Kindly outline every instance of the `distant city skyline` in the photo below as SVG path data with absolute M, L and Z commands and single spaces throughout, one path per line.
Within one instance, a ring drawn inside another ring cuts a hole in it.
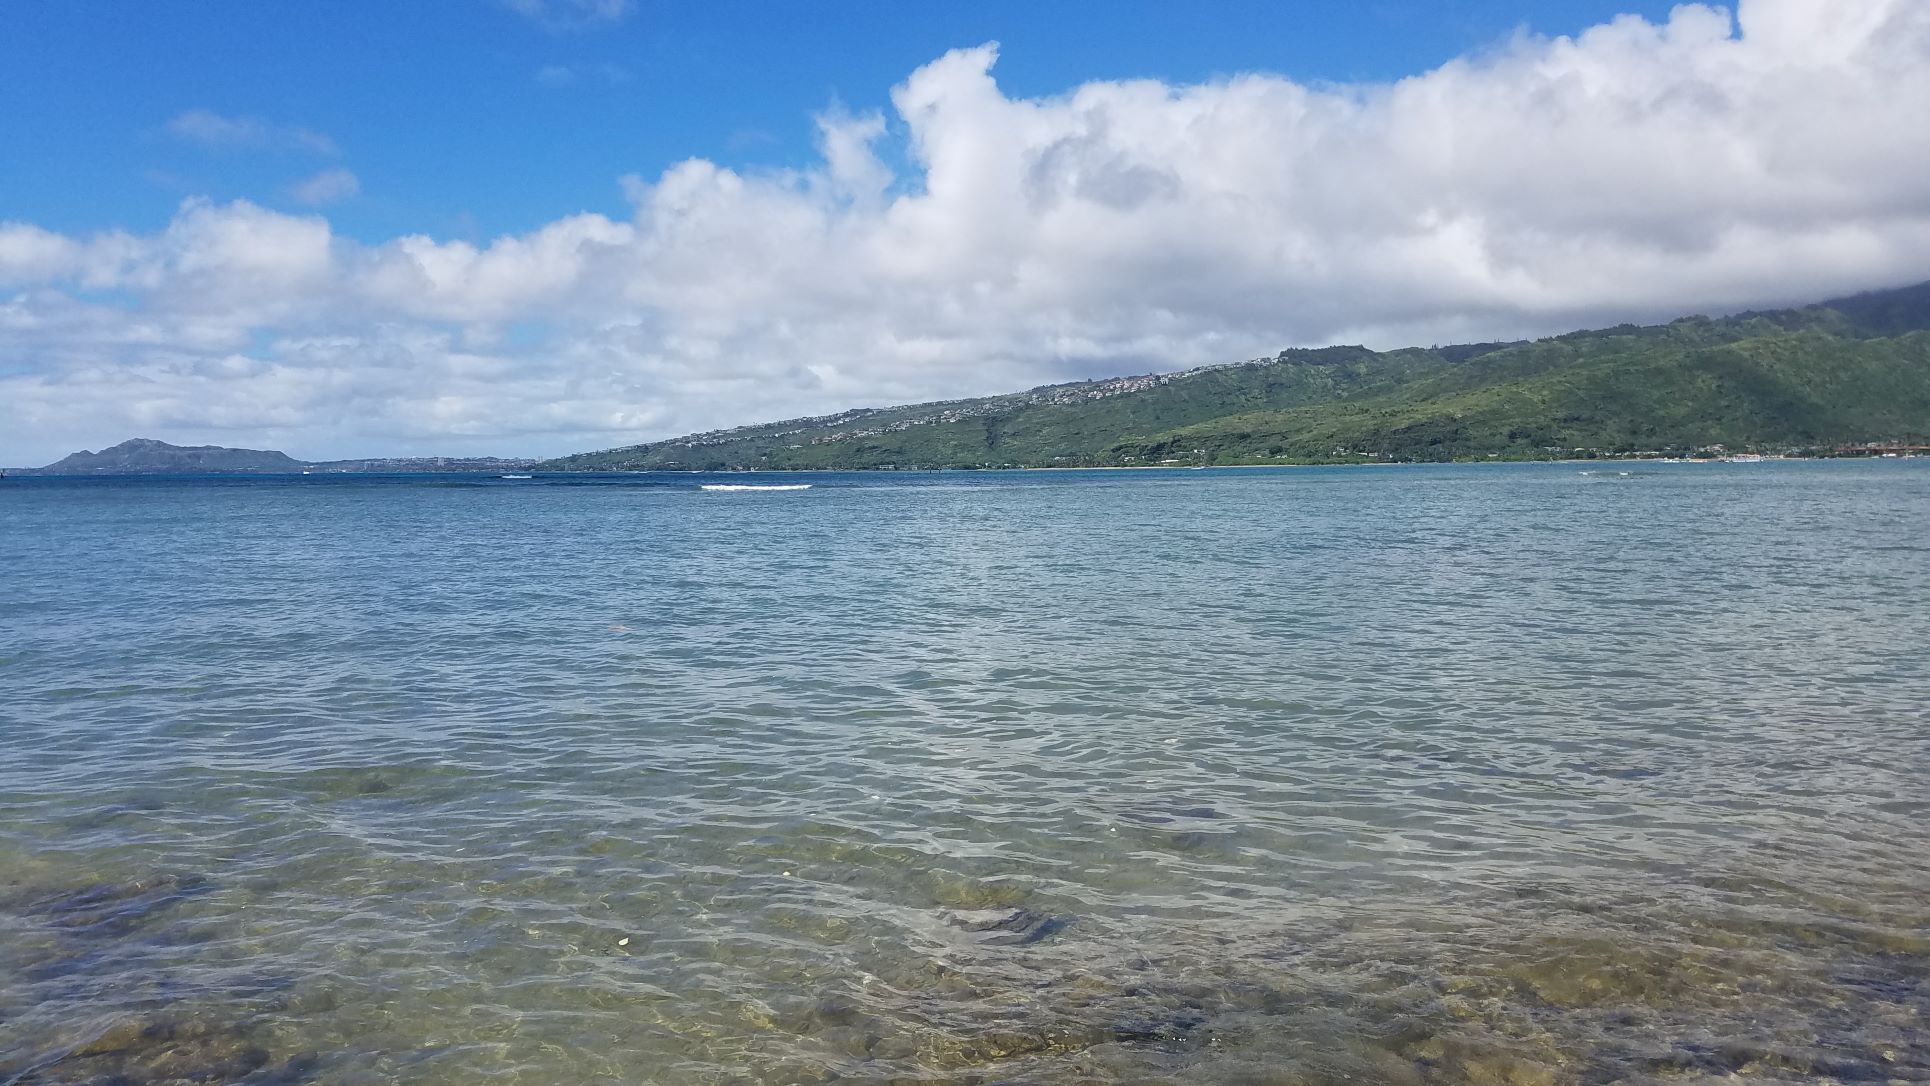
M 0 363 L 0 464 L 32 465 L 134 436 L 332 456 L 555 455 L 800 414 L 1007 391 L 1047 382 L 1179 368 L 1337 341 L 1386 346 L 1531 335 L 1688 313 L 1790 304 L 1930 278 L 1930 8 L 1904 0 L 1747 0 L 1735 9 L 1638 3 L 1300 4 L 667 5 L 613 0 L 444 0 L 399 6 L 80 3 L 0 14 Z

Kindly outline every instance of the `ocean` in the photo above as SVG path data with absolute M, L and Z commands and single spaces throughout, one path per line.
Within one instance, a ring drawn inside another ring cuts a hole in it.
M 1930 1081 L 1930 460 L 788 475 L 290 476 L 0 480 L 0 1083 L 639 1083 L 1220 1084 Z M 811 489 L 703 491 L 703 483 Z

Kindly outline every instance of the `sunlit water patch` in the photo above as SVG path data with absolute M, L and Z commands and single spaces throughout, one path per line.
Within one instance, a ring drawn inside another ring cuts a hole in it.
M 1650 465 L 1610 486 L 1567 467 L 729 477 L 727 485 L 813 484 L 807 492 L 717 494 L 686 475 L 556 479 L 6 480 L 0 494 L 8 572 L 0 596 L 0 1084 L 65 1083 L 1483 1083 L 1930 1081 L 1930 675 L 1930 470 L 1894 464 Z

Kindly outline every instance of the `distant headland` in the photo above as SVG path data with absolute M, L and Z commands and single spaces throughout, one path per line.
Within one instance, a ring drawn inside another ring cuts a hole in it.
M 86 476 L 127 475 L 349 473 L 513 470 L 530 467 L 535 460 L 491 457 L 427 457 L 371 458 L 312 462 L 297 460 L 280 451 L 210 446 L 180 446 L 149 438 L 135 438 L 99 451 L 81 450 L 40 468 L 9 468 L 6 473 L 27 476 Z

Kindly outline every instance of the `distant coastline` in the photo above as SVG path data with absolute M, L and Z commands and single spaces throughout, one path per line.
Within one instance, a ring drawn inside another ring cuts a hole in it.
M 1577 332 L 1538 340 L 1375 351 L 1357 345 L 1285 350 L 1276 356 L 1188 370 L 1046 386 L 1007 395 L 877 408 L 745 426 L 560 458 L 393 457 L 304 462 L 279 451 L 178 445 L 140 437 L 97 452 L 82 450 L 45 467 L 7 470 L 20 476 L 245 473 L 954 470 L 1594 461 L 1724 460 L 1734 458 L 1904 457 L 1930 454 L 1930 282 L 1793 309 Z
M 537 462 L 534 458 L 468 457 L 382 457 L 324 461 L 301 461 L 279 451 L 209 446 L 180 446 L 149 438 L 133 438 L 97 452 L 82 450 L 41 468 L 4 468 L 4 474 L 24 476 L 124 476 L 206 474 L 337 474 L 391 472 L 501 472 L 526 470 Z
M 1405 462 L 1718 459 L 1737 455 L 1803 457 L 1919 454 L 1930 450 L 1930 283 L 1783 310 L 1574 332 L 1544 339 L 1374 351 L 1360 345 L 1286 350 L 1275 356 L 1182 371 L 1046 386 L 999 396 L 875 408 L 726 429 L 539 462 L 536 470 L 810 470 L 1248 466 Z
M 493 467 L 373 468 L 322 470 L 156 470 L 129 472 L 54 472 L 36 469 L 0 469 L 0 479 L 119 480 L 227 476 L 271 479 L 355 475 L 460 475 L 486 478 L 523 479 L 578 475 L 675 475 L 714 476 L 860 473 L 865 474 L 1027 472 L 1162 472 L 1335 468 L 1386 468 L 1557 465 L 1652 464 L 1716 465 L 1798 463 L 1880 459 L 1869 455 L 1795 455 L 1745 456 L 1692 458 L 1622 457 L 1515 459 L 1479 458 L 1433 461 L 1370 460 L 1342 461 L 1276 461 L 1251 463 L 1092 465 L 1039 465 L 980 467 L 889 467 L 745 469 L 598 469 L 508 474 Z M 1930 453 L 1907 453 L 1892 457 L 1899 460 L 1930 459 Z

